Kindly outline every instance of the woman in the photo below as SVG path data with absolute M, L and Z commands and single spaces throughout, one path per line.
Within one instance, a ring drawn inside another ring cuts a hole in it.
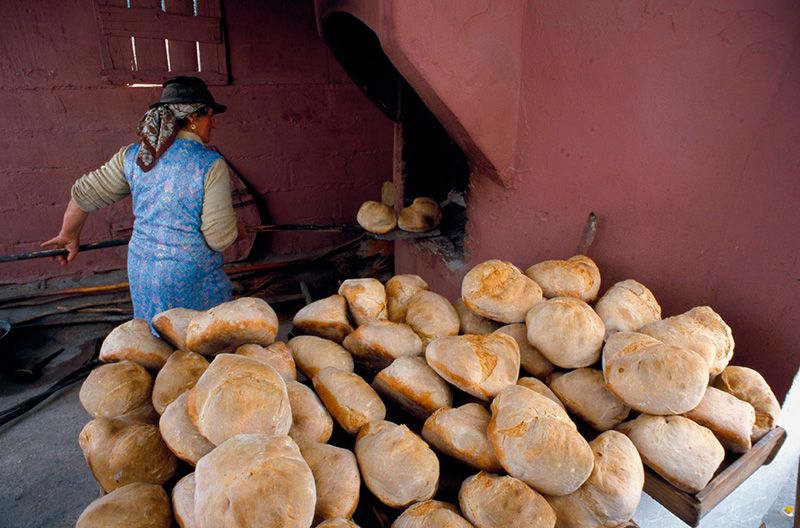
M 209 142 L 215 115 L 225 111 L 227 107 L 216 103 L 202 79 L 181 76 L 164 82 L 160 101 L 152 105 L 139 124 L 140 142 L 123 148 L 101 168 L 85 175 L 74 184 L 59 235 L 43 243 L 43 248 L 67 248 L 69 254 L 58 258 L 63 266 L 71 262 L 78 253 L 80 232 L 90 212 L 111 204 L 131 193 L 135 220 L 128 248 L 128 275 L 135 316 L 150 322 L 153 316 L 167 309 L 179 307 L 203 310 L 232 299 L 231 285 L 222 268 L 222 251 L 236 241 L 237 227 L 231 199 L 229 170 L 222 156 L 203 145 Z

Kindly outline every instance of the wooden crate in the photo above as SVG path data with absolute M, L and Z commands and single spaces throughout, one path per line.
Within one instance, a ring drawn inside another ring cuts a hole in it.
M 737 458 L 725 460 L 713 478 L 704 489 L 692 495 L 677 488 L 645 466 L 645 476 L 644 491 L 668 510 L 690 526 L 696 527 L 702 518 L 731 493 L 743 482 L 762 466 L 771 462 L 785 441 L 786 431 L 780 427 L 775 427 L 748 451 Z

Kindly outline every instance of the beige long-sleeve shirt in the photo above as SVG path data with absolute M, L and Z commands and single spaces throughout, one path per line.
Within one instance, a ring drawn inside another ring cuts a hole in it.
M 224 159 L 221 158 L 213 163 L 206 176 L 204 187 L 204 195 L 201 218 L 201 231 L 209 247 L 216 251 L 222 251 L 231 245 L 237 238 L 237 230 L 236 219 L 232 204 L 229 169 Z M 131 193 L 124 171 L 124 156 L 130 145 L 121 149 L 106 163 L 98 169 L 88 173 L 76 181 L 71 190 L 71 196 L 75 203 L 85 212 L 91 212 L 115 203 Z M 200 137 L 190 132 L 180 131 L 177 138 L 201 142 Z

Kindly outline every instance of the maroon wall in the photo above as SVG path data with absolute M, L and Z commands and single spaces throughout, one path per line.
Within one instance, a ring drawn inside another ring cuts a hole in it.
M 715 308 L 732 327 L 737 344 L 734 362 L 758 368 L 782 397 L 800 364 L 800 310 L 797 300 L 800 289 L 800 4 L 792 0 L 749 0 L 620 2 L 613 0 L 583 2 L 450 0 L 434 3 L 417 0 L 380 1 L 379 17 L 362 17 L 378 34 L 388 55 L 475 163 L 468 198 L 467 267 L 453 268 L 409 243 L 397 247 L 396 271 L 420 273 L 438 290 L 457 297 L 461 278 L 471 265 L 491 257 L 509 260 L 524 268 L 546 258 L 567 258 L 575 249 L 588 211 L 594 211 L 601 217 L 598 235 L 591 252 L 602 270 L 605 287 L 624 278 L 636 278 L 653 289 L 667 317 L 704 303 Z M 359 2 L 319 2 L 323 9 L 345 7 Z M 491 132 L 501 123 L 503 133 Z
M 360 202 L 380 195 L 380 183 L 391 178 L 392 125 L 346 76 L 316 33 L 313 3 L 301 1 L 222 0 L 229 52 L 230 86 L 211 88 L 218 100 L 229 105 L 229 111 L 218 119 L 213 142 L 265 198 L 270 212 L 265 221 L 281 223 L 352 222 Z M 35 250 L 40 242 L 57 233 L 71 183 L 81 175 L 103 163 L 122 146 L 135 141 L 135 125 L 149 103 L 158 99 L 159 89 L 103 85 L 93 1 L 34 2 L 10 0 L 4 2 L 0 26 L 0 118 L 3 133 L 0 137 L 0 255 Z M 23 282 L 69 273 L 86 273 L 125 267 L 125 249 L 113 249 L 81 254 L 73 265 L 63 271 L 48 261 L 29 261 L 19 264 L 0 264 L 0 283 Z M 84 232 L 83 242 L 115 238 L 131 226 L 130 201 L 126 201 L 91 216 Z M 327 237 L 309 235 L 273 236 L 267 240 L 270 253 L 294 253 L 312 250 L 330 243 Z

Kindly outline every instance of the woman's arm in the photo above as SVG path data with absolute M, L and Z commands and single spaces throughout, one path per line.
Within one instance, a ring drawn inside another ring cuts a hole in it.
M 63 266 L 74 260 L 79 250 L 80 242 L 80 233 L 89 214 L 79 207 L 71 198 L 63 217 L 61 230 L 57 236 L 41 244 L 41 247 L 47 249 L 57 249 L 64 248 L 69 251 L 68 255 L 53 257 Z
M 223 158 L 213 164 L 207 175 L 204 188 L 204 196 L 201 221 L 202 221 L 201 230 L 206 242 L 213 250 L 221 252 L 234 243 L 237 238 L 237 222 L 232 203 L 229 169 Z

